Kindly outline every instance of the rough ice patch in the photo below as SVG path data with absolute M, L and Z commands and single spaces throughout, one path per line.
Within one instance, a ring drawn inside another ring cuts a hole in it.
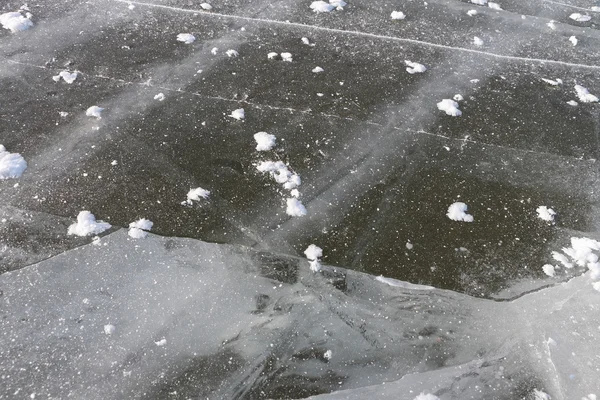
M 403 20 L 407 17 L 406 16 L 403 12 L 399 11 L 394 11 L 390 14 L 392 20 Z
M 287 198 L 286 203 L 287 207 L 286 208 L 286 213 L 291 216 L 298 217 L 303 216 L 307 214 L 307 211 L 304 205 L 296 198 Z
M 144 238 L 148 235 L 148 231 L 152 230 L 153 222 L 147 219 L 143 218 L 129 224 L 129 228 L 128 235 L 133 238 L 137 239 Z
M 456 221 L 473 222 L 474 219 L 473 216 L 467 213 L 468 206 L 462 202 L 455 202 L 449 206 L 448 210 L 446 215 L 452 220 Z
M 406 71 L 411 74 L 419 73 L 423 73 L 426 72 L 427 68 L 422 64 L 410 61 L 411 60 L 405 60 L 405 64 L 407 65 Z
M 553 80 L 545 78 L 541 78 L 542 80 L 543 81 L 551 85 L 556 86 L 560 85 L 564 82 L 562 80 L 557 78 L 556 80 Z
M 104 110 L 105 109 L 97 106 L 90 106 L 86 111 L 86 116 L 93 117 L 95 117 L 99 119 L 101 118 L 101 114 Z
M 238 57 L 239 55 L 239 54 L 236 50 L 230 49 L 226 51 L 227 56 L 231 58 L 232 57 Z
M 413 400 L 439 400 L 439 397 L 436 396 L 432 394 L 422 392 Z M 471 0 L 473 1 L 475 0 Z
M 193 35 L 188 33 L 181 33 L 177 35 L 177 41 L 183 42 L 185 44 L 189 44 L 193 43 L 196 39 L 197 38 Z
M 30 19 L 30 14 L 28 14 L 28 17 L 23 16 L 20 12 L 9 12 L 0 15 L 0 23 L 2 27 L 14 33 L 26 30 L 33 27 L 33 23 Z
M 493 2 L 488 2 L 488 7 L 495 10 L 502 10 L 501 6 L 497 3 Z
M 318 66 L 313 69 L 312 70 L 313 73 L 319 73 L 324 72 L 324 69 Z
M 161 92 L 154 96 L 154 99 L 160 101 L 164 101 L 166 97 L 164 94 L 164 93 Z
M 554 221 L 554 216 L 555 218 L 556 212 L 551 208 L 546 207 L 548 206 L 540 206 L 536 209 L 539 218 L 545 221 L 552 222 Z
M 474 16 L 478 14 L 478 12 L 476 10 L 472 9 L 468 11 L 467 14 L 467 15 L 471 16 Z
M 213 7 L 208 3 L 204 2 L 206 3 L 201 3 L 200 6 L 202 9 L 207 10 L 212 10 Z
M 575 36 L 571 36 L 570 35 L 569 40 L 572 44 L 574 46 L 576 46 L 578 44 L 578 40 Z
M 111 224 L 101 221 L 97 221 L 94 215 L 89 211 L 81 211 L 77 217 L 77 222 L 69 226 L 68 231 L 68 235 L 86 236 L 99 234 L 111 228 Z
M 477 46 L 483 46 L 484 43 L 483 40 L 476 36 L 475 36 L 473 40 L 473 43 Z
M 273 135 L 266 132 L 259 132 L 254 134 L 254 138 L 257 144 L 256 149 L 258 151 L 266 151 L 270 150 L 275 146 L 276 142 L 276 137 Z
M 111 335 L 116 331 L 116 327 L 115 326 L 111 324 L 106 324 L 108 325 L 104 325 L 103 329 L 105 334 L 107 335 Z
M 232 111 L 232 112 L 229 116 L 237 120 L 244 120 L 245 118 L 245 112 L 243 108 L 242 108 Z
M 575 90 L 581 102 L 588 103 L 593 102 L 597 102 L 599 101 L 598 97 L 589 93 L 588 89 L 580 85 L 575 85 Z
M 288 52 L 284 52 L 280 54 L 280 55 L 283 61 L 290 62 L 294 61 L 293 60 L 292 58 L 292 54 Z
M 59 82 L 61 78 L 66 82 L 66 83 L 71 84 L 75 81 L 78 75 L 78 74 L 77 70 L 71 73 L 67 70 L 63 70 L 57 75 L 52 77 L 52 78 L 55 82 Z
M 315 272 L 319 272 L 321 268 L 320 262 L 320 258 L 322 257 L 323 252 L 321 248 L 311 243 L 304 252 L 305 256 L 309 261 L 311 271 Z
M 23 157 L 18 153 L 12 153 L 8 152 L 4 146 L 0 144 L 0 180 L 11 179 L 15 179 L 20 177 L 23 173 L 27 167 L 27 163 Z
M 462 112 L 458 109 L 458 103 L 455 101 L 451 99 L 443 99 L 442 101 L 437 103 L 437 107 L 440 111 L 444 111 L 448 115 L 456 117 L 457 116 L 461 116 Z
M 571 19 L 578 22 L 586 22 L 591 20 L 591 16 L 578 13 L 574 13 L 569 16 L 570 20 Z
M 193 201 L 200 201 L 201 197 L 203 199 L 208 199 L 210 195 L 210 191 L 204 189 L 200 187 L 198 187 L 194 189 L 190 189 L 190 190 L 187 194 L 187 200 L 183 202 L 191 205 Z
M 554 277 L 555 275 L 555 268 L 554 266 L 550 264 L 547 264 L 542 267 L 543 272 L 550 277 Z

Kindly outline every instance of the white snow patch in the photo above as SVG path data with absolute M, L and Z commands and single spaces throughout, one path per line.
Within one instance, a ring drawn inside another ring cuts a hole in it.
M 213 55 L 217 55 L 219 49 L 216 47 L 215 47 L 211 49 L 211 54 Z
M 444 111 L 447 115 L 455 117 L 460 115 L 461 117 L 462 113 L 458 108 L 458 104 L 456 101 L 449 99 L 443 99 L 442 101 L 437 103 L 437 107 L 440 111 Z
M 578 44 L 578 40 L 575 36 L 571 36 L 570 35 L 569 40 L 572 44 L 574 46 L 576 46 Z
M 413 400 L 439 400 L 439 397 L 436 396 L 432 394 L 422 392 Z
M 478 14 L 477 10 L 472 9 L 468 11 L 467 14 L 467 15 L 471 16 L 474 16 Z
M 419 73 L 423 73 L 426 72 L 427 68 L 422 64 L 410 61 L 411 60 L 405 60 L 405 64 L 407 65 L 406 71 L 411 74 Z
M 497 3 L 493 2 L 488 2 L 488 7 L 495 10 L 502 10 L 501 6 Z
M 189 44 L 193 43 L 196 39 L 197 38 L 193 35 L 188 33 L 181 33 L 177 35 L 177 41 L 183 42 L 185 44 Z
M 33 27 L 33 23 L 30 19 L 30 15 L 28 12 L 28 17 L 24 17 L 20 12 L 8 12 L 0 15 L 0 23 L 2 27 L 14 33 L 26 30 Z
M 300 176 L 296 174 L 292 174 L 292 175 L 288 177 L 286 182 L 283 183 L 284 188 L 288 190 L 291 190 L 301 185 L 301 180 Z
M 129 228 L 128 235 L 131 237 L 136 239 L 145 238 L 150 230 L 151 230 L 153 226 L 153 222 L 147 219 L 143 218 L 129 224 Z
M 77 222 L 70 225 L 68 229 L 68 235 L 86 236 L 91 235 L 96 235 L 101 233 L 111 228 L 111 224 L 101 221 L 97 221 L 94 215 L 89 211 L 81 211 L 77 217 Z
M 300 192 L 296 189 L 294 189 L 290 191 L 290 195 L 296 198 L 300 197 Z
M 288 198 L 286 201 L 287 206 L 286 211 L 287 214 L 291 216 L 298 217 L 303 216 L 307 214 L 307 211 L 304 205 L 296 198 L 291 197 L 293 198 Z
M 557 21 L 552 20 L 546 24 L 549 27 L 553 30 L 557 29 L 556 28 L 555 22 Z
M 554 266 L 550 264 L 547 264 L 542 267 L 544 273 L 550 277 L 554 277 L 555 275 L 555 268 Z
M 471 3 L 484 6 L 485 5 L 487 4 L 488 0 L 471 0 Z
M 154 96 L 154 99 L 160 101 L 164 101 L 166 97 L 163 92 L 160 93 Z
M 201 197 L 203 199 L 208 199 L 210 195 L 210 191 L 204 189 L 200 187 L 198 187 L 194 189 L 190 189 L 190 190 L 187 194 L 187 198 L 186 202 L 189 204 L 192 204 L 192 201 L 200 201 Z
M 101 114 L 104 110 L 105 109 L 97 106 L 90 106 L 86 111 L 86 116 L 93 117 L 95 117 L 99 119 L 101 118 Z
M 484 43 L 483 40 L 476 36 L 475 36 L 473 40 L 473 43 L 477 46 L 483 46 Z
M 311 260 L 315 260 L 321 258 L 323 254 L 323 249 L 313 244 L 312 244 L 308 246 L 304 252 L 305 255 L 307 259 Z
M 567 102 L 568 105 L 573 106 L 578 106 L 578 103 L 576 101 L 572 100 L 571 100 Z
M 599 292 L 600 292 L 600 281 L 596 282 L 595 281 L 592 285 L 593 289 Z M 595 397 L 593 397 L 594 400 L 597 398 Z M 592 399 L 592 397 L 589 398 Z
M 108 325 L 104 325 L 103 329 L 105 334 L 107 335 L 111 335 L 116 331 L 116 327 L 115 326 L 111 324 L 106 324 Z
M 399 11 L 393 11 L 391 14 L 391 19 L 394 20 L 403 20 L 407 17 L 406 16 L 403 12 Z
M 315 44 L 314 43 L 310 43 L 310 40 L 306 37 L 302 37 L 301 40 L 303 44 L 311 46 L 315 46 Z
M 568 17 L 575 21 L 580 22 L 586 22 L 591 20 L 591 16 L 578 13 L 573 13 Z
M 319 73 L 324 72 L 324 69 L 318 66 L 313 69 L 312 70 L 313 73 Z
M 329 3 L 335 7 L 339 10 L 343 9 L 347 4 L 345 1 L 341 0 L 329 0 Z
M 415 247 L 414 246 L 410 241 L 406 241 L 408 242 L 405 245 L 406 249 L 411 250 Z
M 560 79 L 553 80 L 545 78 L 541 78 L 542 80 L 543 81 L 551 85 L 556 86 L 560 85 L 564 82 Z
M 310 6 L 310 7 L 313 11 L 318 13 L 325 12 L 330 12 L 336 8 L 335 6 L 324 1 L 313 1 Z
M 226 51 L 227 56 L 230 57 L 238 57 L 239 55 L 239 54 L 236 50 L 230 49 Z
M 167 344 L 167 340 L 164 338 L 154 343 L 156 344 L 156 345 L 160 347 L 165 346 Z
M 268 59 L 275 59 L 278 55 L 279 54 L 275 52 L 271 52 L 267 54 Z
M 591 11 L 598 12 L 600 12 L 600 7 L 598 6 L 592 6 L 591 9 Z
M 244 120 L 245 118 L 245 112 L 243 108 L 242 108 L 232 111 L 232 112 L 229 116 L 237 120 Z
M 207 10 L 212 10 L 213 7 L 208 3 L 204 2 L 206 3 L 201 3 L 200 6 L 202 9 Z
M 461 94 L 457 94 L 453 96 L 453 98 L 456 102 L 463 101 L 464 99 L 464 98 Z
M 257 144 L 256 149 L 258 151 L 266 151 L 270 150 L 275 146 L 276 142 L 276 137 L 273 135 L 266 132 L 259 132 L 254 134 L 254 138 Z
M 581 102 L 588 103 L 593 102 L 597 102 L 600 100 L 596 96 L 589 93 L 588 89 L 580 85 L 575 85 L 575 90 Z
M 18 153 L 12 153 L 8 152 L 4 146 L 0 144 L 0 180 L 11 179 L 15 179 L 20 177 L 23 173 L 27 167 L 27 163 L 23 157 Z
M 398 287 L 406 289 L 417 290 L 433 290 L 435 287 L 430 286 L 414 284 L 392 278 L 388 278 L 380 275 L 374 279 L 378 281 L 394 287 Z
M 473 216 L 467 213 L 468 206 L 462 202 L 455 202 L 449 206 L 448 211 L 446 215 L 452 220 L 456 221 L 473 222 L 474 220 Z
M 66 83 L 71 84 L 75 81 L 78 75 L 78 71 L 75 71 L 71 73 L 67 70 L 63 70 L 57 75 L 52 77 L 52 79 L 56 82 L 60 81 L 61 77 Z
M 539 218 L 545 221 L 552 222 L 554 221 L 554 216 L 555 218 L 556 212 L 551 208 L 546 207 L 548 206 L 540 206 L 536 209 Z
M 283 61 L 290 62 L 292 62 L 293 61 L 292 56 L 292 54 L 288 52 L 283 52 L 285 53 L 281 53 L 280 55 Z
M 332 350 L 328 350 L 324 353 L 323 357 L 327 360 L 331 360 L 332 356 Z

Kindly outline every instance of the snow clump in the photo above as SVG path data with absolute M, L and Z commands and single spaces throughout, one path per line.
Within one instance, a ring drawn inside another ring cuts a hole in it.
M 156 345 L 160 347 L 165 346 L 167 344 L 167 340 L 164 338 L 160 340 L 155 342 Z
M 207 10 L 212 10 L 213 7 L 208 3 L 204 2 L 206 3 L 201 3 L 200 6 L 202 9 Z
M 423 73 L 426 72 L 427 68 L 422 64 L 414 62 L 407 60 L 405 60 L 405 64 L 407 65 L 406 71 L 411 74 L 419 73 Z
M 297 187 L 301 184 L 301 180 L 299 175 L 292 173 L 285 164 L 281 161 L 274 162 L 272 161 L 262 161 L 257 166 L 257 170 L 264 173 L 268 172 L 273 179 L 278 183 L 283 185 L 286 190 L 291 190 Z
M 320 262 L 320 258 L 322 257 L 323 252 L 321 248 L 311 243 L 304 252 L 305 256 L 309 260 L 310 266 L 311 271 L 315 272 L 319 272 L 321 268 Z
M 318 66 L 316 67 L 311 71 L 314 73 L 319 73 L 324 72 L 324 69 Z
M 330 0 L 329 3 L 322 1 L 313 1 L 310 6 L 313 11 L 318 13 L 325 12 L 330 12 L 334 10 L 343 10 L 343 7 L 348 4 L 342 0 Z
M 569 18 L 577 22 L 587 22 L 591 20 L 591 16 L 587 15 L 583 15 L 579 13 L 574 13 L 570 15 Z
M 89 107 L 86 111 L 86 116 L 93 117 L 98 118 L 96 119 L 101 119 L 101 114 L 104 110 L 105 109 L 97 106 L 91 106 L 93 107 Z
M 86 236 L 91 235 L 96 235 L 101 233 L 111 228 L 111 224 L 101 221 L 97 221 L 94 215 L 89 211 L 81 211 L 77 217 L 77 222 L 69 226 L 68 231 L 68 235 Z
M 487 4 L 488 0 L 471 0 L 471 3 L 484 6 L 485 5 Z
M 116 331 L 116 327 L 115 326 L 111 324 L 106 324 L 108 325 L 104 325 L 103 329 L 105 334 L 107 335 L 111 335 Z
M 190 190 L 187 194 L 187 200 L 181 203 L 183 204 L 192 205 L 194 200 L 195 201 L 200 201 L 201 197 L 203 199 L 208 199 L 210 195 L 210 191 L 204 189 L 200 187 L 198 187 L 194 189 L 190 189 Z
M 414 400 L 439 400 L 439 397 L 436 396 L 432 394 L 421 392 Z
M 290 62 L 292 62 L 293 61 L 292 56 L 292 54 L 288 52 L 283 52 L 285 53 L 281 53 L 280 55 L 283 61 Z
M 545 221 L 552 222 L 554 221 L 554 216 L 555 218 L 556 212 L 551 208 L 546 207 L 548 206 L 540 206 L 536 209 L 539 218 Z
M 589 93 L 588 89 L 580 85 L 575 85 L 575 90 L 581 102 L 588 103 L 593 102 L 597 102 L 599 101 L 598 97 Z
M 323 357 L 327 360 L 331 360 L 332 356 L 332 350 L 328 350 L 324 353 Z
M 563 81 L 560 79 L 553 80 L 545 78 L 541 78 L 544 82 L 549 84 L 553 86 L 557 86 L 563 84 Z
M 447 115 L 455 117 L 460 115 L 461 117 L 462 113 L 458 108 L 458 103 L 455 101 L 451 99 L 443 99 L 442 101 L 437 103 L 437 107 L 440 111 L 444 111 Z
M 28 13 L 27 17 L 25 17 L 19 12 L 9 12 L 0 15 L 0 23 L 2 27 L 14 33 L 26 30 L 33 27 L 33 23 L 30 18 L 31 14 Z
M 456 221 L 473 222 L 474 220 L 473 216 L 466 212 L 468 207 L 465 203 L 461 202 L 455 202 L 449 206 L 448 211 L 446 215 L 452 220 Z
M 271 52 L 267 54 L 267 58 L 269 59 L 273 59 L 277 58 L 279 54 L 275 52 Z
M 227 56 L 231 58 L 232 57 L 238 57 L 239 55 L 239 54 L 236 50 L 230 49 L 226 51 Z
M 550 264 L 547 264 L 542 267 L 544 273 L 550 277 L 554 277 L 555 275 L 555 268 L 554 266 Z
M 166 97 L 163 92 L 160 93 L 154 96 L 154 99 L 160 101 L 164 101 Z
M 476 10 L 472 9 L 468 11 L 467 14 L 467 15 L 471 16 L 474 16 L 478 14 L 478 12 Z
M 266 132 L 259 132 L 254 134 L 254 138 L 257 144 L 256 149 L 258 151 L 269 151 L 275 146 L 276 142 L 276 137 L 273 135 Z
M 193 35 L 188 33 L 181 33 L 177 35 L 177 41 L 183 42 L 185 44 L 189 44 L 193 43 L 196 39 L 197 38 Z
M 306 37 L 302 37 L 301 40 L 303 44 L 314 47 L 315 45 L 315 43 L 310 43 L 310 40 Z
M 406 16 L 403 12 L 399 11 L 393 11 L 391 14 L 391 19 L 394 20 L 403 20 L 407 17 Z
M 473 40 L 473 43 L 477 46 L 483 46 L 484 43 L 483 40 L 476 36 L 475 36 Z
M 287 199 L 286 202 L 287 207 L 286 208 L 286 214 L 290 215 L 291 216 L 298 217 L 303 216 L 307 214 L 307 211 L 304 205 L 296 198 L 292 197 Z
M 78 71 L 75 71 L 71 73 L 67 70 L 63 70 L 57 75 L 52 77 L 52 78 L 55 82 L 59 82 L 61 78 L 66 82 L 66 83 L 71 84 L 75 81 L 78 75 Z
M 572 44 L 574 46 L 576 46 L 578 44 L 578 40 L 575 36 L 571 36 L 570 35 L 569 40 Z
M 502 10 L 501 6 L 497 3 L 493 2 L 489 2 L 488 5 L 489 8 L 496 10 Z
M 540 390 L 534 389 L 534 400 L 551 400 L 551 397 L 546 393 Z
M 14 179 L 19 178 L 27 167 L 27 163 L 22 156 L 18 153 L 12 153 L 8 152 L 4 146 L 0 144 L 0 180 L 10 179 Z
M 245 118 L 245 112 L 243 108 L 242 108 L 232 111 L 232 112 L 229 116 L 237 120 L 244 120 Z
M 153 222 L 147 219 L 143 218 L 129 224 L 129 228 L 128 235 L 133 238 L 137 239 L 144 238 L 148 235 L 148 231 L 152 230 Z

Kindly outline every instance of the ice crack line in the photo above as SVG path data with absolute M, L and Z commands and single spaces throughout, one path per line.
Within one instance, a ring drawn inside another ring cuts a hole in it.
M 600 66 L 594 65 L 574 63 L 556 60 L 524 57 L 505 55 L 478 50 L 440 44 L 414 39 L 389 36 L 351 30 L 345 30 L 312 25 L 300 23 L 241 16 L 225 14 L 200 10 L 183 8 L 145 2 L 123 0 L 111 0 L 117 2 L 171 10 L 181 12 L 191 13 L 210 17 L 239 20 L 271 24 L 290 27 L 357 36 L 368 37 L 376 39 L 421 45 L 447 50 L 458 51 L 493 58 L 515 61 L 530 62 L 557 65 L 587 69 L 600 70 Z
M 591 9 L 577 6 L 563 3 L 551 0 L 541 0 L 544 2 L 571 8 L 575 9 L 589 12 L 592 11 Z

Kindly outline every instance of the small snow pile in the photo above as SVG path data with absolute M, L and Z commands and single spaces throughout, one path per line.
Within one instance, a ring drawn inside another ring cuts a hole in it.
M 263 173 L 268 172 L 273 179 L 278 183 L 283 185 L 286 190 L 291 190 L 297 187 L 301 184 L 301 180 L 299 175 L 292 173 L 285 164 L 281 161 L 274 162 L 272 161 L 262 161 L 257 166 L 257 170 Z
M 197 38 L 193 35 L 188 33 L 181 33 L 177 35 L 177 41 L 183 42 L 185 44 L 189 44 L 193 43 L 196 39 Z
M 330 12 L 334 10 L 343 10 L 343 7 L 347 5 L 343 0 L 329 0 L 329 3 L 322 1 L 313 1 L 310 6 L 313 11 L 318 13 L 325 12 Z
M 286 209 L 286 213 L 291 216 L 298 217 L 303 216 L 307 214 L 307 211 L 304 205 L 296 198 L 292 197 L 293 198 L 288 198 L 286 201 L 287 206 Z M 311 267 L 312 269 L 312 264 Z
M 543 81 L 553 86 L 557 86 L 563 84 L 563 82 L 562 80 L 557 78 L 556 80 L 546 79 L 548 78 L 542 78 L 542 82 Z
M 2 27 L 14 33 L 26 30 L 33 27 L 33 23 L 30 18 L 31 18 L 31 14 L 27 13 L 27 17 L 25 17 L 19 12 L 9 12 L 0 15 L 0 23 Z
M 206 3 L 201 3 L 200 6 L 202 9 L 207 10 L 207 11 L 212 10 L 213 7 L 208 3 L 204 2 Z
M 277 58 L 279 54 L 275 52 L 271 52 L 267 54 L 267 58 L 270 59 L 275 59 Z
M 489 8 L 496 10 L 502 10 L 501 6 L 497 3 L 493 2 L 489 2 L 488 5 Z
M 600 281 L 592 283 L 592 287 L 597 291 L 600 292 Z M 589 397 L 590 400 L 596 400 L 596 397 Z
M 97 221 L 94 215 L 89 211 L 81 211 L 77 217 L 77 222 L 69 226 L 68 231 L 68 235 L 86 236 L 91 235 L 96 235 L 101 233 L 111 228 L 111 224 L 101 221 Z
M 230 49 L 226 51 L 226 55 L 231 58 L 232 57 L 238 57 L 239 55 L 239 54 L 236 50 Z
M 570 15 L 569 18 L 577 22 L 587 22 L 591 20 L 591 16 L 587 15 L 583 15 L 579 13 L 574 13 Z
M 483 46 L 484 43 L 483 40 L 476 36 L 475 36 L 473 40 L 473 43 L 477 46 Z
M 292 54 L 288 52 L 284 52 L 280 54 L 280 55 L 283 61 L 290 62 L 294 61 L 293 60 L 292 58 Z
M 111 335 L 116 331 L 116 327 L 115 326 L 111 324 L 106 324 L 108 325 L 104 325 L 103 329 L 105 334 L 107 335 Z
M 238 120 L 244 120 L 245 118 L 245 112 L 243 108 L 242 108 L 232 111 L 232 113 L 228 116 Z
M 8 152 L 4 146 L 0 144 L 0 180 L 10 179 L 14 179 L 19 178 L 27 167 L 27 163 L 22 156 L 18 153 L 12 153 Z
M 52 77 L 52 78 L 55 82 L 59 82 L 61 78 L 66 82 L 66 83 L 71 84 L 75 81 L 78 75 L 78 74 L 77 70 L 71 73 L 67 70 L 63 70 L 57 75 Z
M 184 205 L 192 205 L 194 200 L 195 201 L 200 201 L 201 198 L 206 200 L 208 199 L 210 195 L 210 191 L 204 189 L 200 187 L 198 187 L 194 189 L 190 189 L 190 190 L 187 194 L 187 200 L 186 200 L 181 204 Z
M 306 256 L 310 263 L 310 267 L 311 271 L 315 272 L 319 272 L 321 268 L 320 261 L 319 259 L 323 256 L 323 252 L 321 248 L 311 243 L 304 252 Z
M 405 59 L 405 63 L 407 66 L 406 70 L 409 74 L 422 73 L 426 72 L 427 68 L 422 64 L 406 60 Z
M 484 6 L 487 4 L 488 0 L 471 0 L 471 3 Z
M 148 231 L 152 230 L 153 222 L 147 219 L 143 218 L 129 224 L 129 228 L 128 235 L 135 239 L 139 239 L 144 238 L 148 235 Z
M 544 273 L 550 277 L 554 277 L 555 275 L 555 268 L 554 266 L 550 264 L 547 264 L 542 267 Z
M 444 111 L 447 115 L 455 117 L 460 115 L 461 117 L 462 113 L 458 108 L 458 103 L 455 101 L 451 99 L 443 99 L 442 101 L 437 103 L 437 107 L 440 111 Z
M 580 85 L 575 85 L 575 90 L 581 102 L 588 103 L 593 102 L 597 102 L 599 101 L 598 97 L 589 93 L 588 89 Z
M 394 20 L 403 20 L 407 17 L 406 16 L 403 12 L 399 11 L 393 11 L 391 14 L 391 19 Z
M 572 44 L 573 46 L 577 46 L 578 42 L 578 40 L 575 36 L 571 36 L 570 35 L 569 40 Z
M 318 66 L 316 67 L 311 71 L 314 73 L 319 73 L 324 72 L 324 69 Z
M 328 350 L 324 353 L 323 357 L 327 360 L 331 360 L 332 356 L 332 350 Z
M 472 16 L 474 16 L 478 14 L 478 12 L 476 10 L 472 9 L 471 11 L 470 9 L 467 13 L 467 15 Z
M 160 93 L 154 96 L 154 99 L 160 101 L 164 101 L 166 97 L 163 92 Z
M 546 207 L 548 206 L 540 206 L 536 209 L 539 218 L 545 221 L 552 222 L 554 221 L 554 216 L 555 218 L 556 212 L 551 208 Z
M 419 394 L 414 400 L 440 400 L 439 397 L 436 396 L 432 394 L 426 394 L 423 392 Z
M 86 111 L 86 116 L 92 117 L 96 117 L 97 119 L 101 119 L 101 114 L 104 110 L 105 109 L 97 106 L 91 106 L 93 107 L 89 107 Z
M 257 144 L 256 149 L 258 151 L 269 151 L 275 146 L 276 142 L 276 137 L 273 135 L 266 132 L 259 132 L 254 134 L 254 138 Z
M 467 213 L 468 206 L 462 202 L 455 202 L 449 206 L 448 211 L 446 215 L 452 220 L 456 221 L 473 222 L 474 220 L 473 216 Z

